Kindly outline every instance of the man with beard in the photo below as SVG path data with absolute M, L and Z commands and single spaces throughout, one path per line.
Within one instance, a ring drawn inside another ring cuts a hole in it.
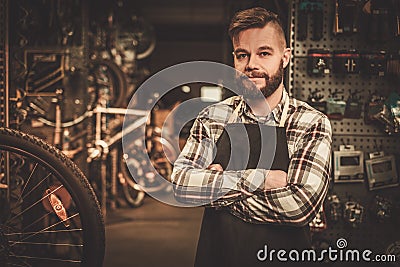
M 330 169 L 331 141 L 331 126 L 326 116 L 303 102 L 290 97 L 284 88 L 283 79 L 283 71 L 290 61 L 291 51 L 287 46 L 283 29 L 277 15 L 262 8 L 254 8 L 237 12 L 230 23 L 229 31 L 233 44 L 234 65 L 236 70 L 244 75 L 238 75 L 242 92 L 242 96 L 234 96 L 204 109 L 197 117 L 192 127 L 190 136 L 174 166 L 172 177 L 176 200 L 186 203 L 206 204 L 197 250 L 195 266 L 240 266 L 275 265 L 288 259 L 289 250 L 296 249 L 301 256 L 301 249 L 309 249 L 311 245 L 308 224 L 320 210 L 328 189 Z M 246 155 L 249 159 L 247 163 L 230 164 L 236 150 L 241 158 L 246 144 L 251 145 Z M 240 125 L 245 128 L 246 141 L 241 141 L 241 135 L 227 129 L 240 129 Z M 269 139 L 274 139 L 276 147 L 265 149 L 264 143 L 271 143 Z M 256 163 L 252 158 L 255 149 L 258 153 Z M 256 150 L 261 142 L 263 148 Z M 285 251 L 275 255 L 281 248 Z M 267 129 L 267 134 L 263 134 L 263 129 Z

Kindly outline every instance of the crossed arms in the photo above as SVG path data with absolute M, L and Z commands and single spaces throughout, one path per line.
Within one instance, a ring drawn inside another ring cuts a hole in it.
M 216 130 L 212 121 L 205 120 L 200 117 L 196 119 L 186 144 L 175 164 L 172 176 L 172 181 L 175 185 L 175 197 L 180 202 L 217 207 L 226 206 L 234 208 L 236 212 L 244 212 L 250 210 L 254 220 L 263 223 L 278 223 L 296 225 L 305 225 L 313 219 L 321 206 L 328 189 L 330 169 L 331 143 L 331 130 L 329 120 L 323 116 L 318 116 L 305 127 L 291 129 L 289 124 L 288 133 L 291 137 L 292 153 L 287 174 L 281 171 L 260 169 L 251 169 L 236 171 L 224 171 L 219 165 L 212 165 L 215 142 L 215 138 L 221 130 Z

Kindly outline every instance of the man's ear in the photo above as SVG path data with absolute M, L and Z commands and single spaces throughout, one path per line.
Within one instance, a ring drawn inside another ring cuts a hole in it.
M 286 68 L 290 60 L 291 56 L 291 49 L 289 48 L 285 48 L 283 54 L 283 68 Z

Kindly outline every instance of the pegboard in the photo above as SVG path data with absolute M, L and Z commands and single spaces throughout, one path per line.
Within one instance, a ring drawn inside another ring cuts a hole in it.
M 320 76 L 312 76 L 307 73 L 307 54 L 309 49 L 324 49 L 332 52 L 336 50 L 379 51 L 384 50 L 388 52 L 398 52 L 400 45 L 399 39 L 388 42 L 371 42 L 365 39 L 363 33 L 343 34 L 334 35 L 333 30 L 335 1 L 323 0 L 323 37 L 318 41 L 311 40 L 313 25 L 313 19 L 309 15 L 307 27 L 307 38 L 299 41 L 297 37 L 296 27 L 299 23 L 299 0 L 293 0 L 290 5 L 289 25 L 290 29 L 289 34 L 290 47 L 292 48 L 292 56 L 288 70 L 289 94 L 300 100 L 307 101 L 310 92 L 318 88 L 326 100 L 330 91 L 343 90 L 344 101 L 357 89 L 360 93 L 360 100 L 365 104 L 368 100 L 370 92 L 378 91 L 385 96 L 394 90 L 398 90 L 390 79 L 386 76 L 355 74 L 339 74 L 331 72 Z M 391 243 L 400 239 L 397 227 L 400 215 L 400 209 L 396 210 L 395 218 L 391 222 L 379 223 L 369 209 L 376 195 L 383 195 L 392 200 L 394 205 L 400 205 L 400 188 L 398 187 L 369 191 L 366 183 L 357 183 L 335 184 L 331 181 L 330 194 L 337 194 L 343 203 L 351 199 L 361 204 L 365 209 L 365 221 L 358 228 L 351 228 L 342 221 L 333 223 L 328 221 L 328 228 L 322 232 L 314 233 L 313 239 L 329 241 L 334 248 L 337 238 L 346 238 L 353 247 L 368 247 L 376 252 L 382 252 Z M 354 145 L 356 150 L 361 150 L 366 153 L 382 150 L 389 154 L 394 154 L 397 158 L 397 166 L 399 170 L 400 152 L 400 135 L 388 135 L 380 124 L 366 124 L 364 120 L 364 106 L 360 118 L 355 119 L 345 118 L 341 120 L 330 119 L 333 131 L 333 138 L 332 151 L 339 150 L 340 145 L 349 144 Z
M 362 33 L 333 35 L 334 11 L 335 1 L 323 1 L 323 35 L 320 41 L 315 41 L 311 40 L 313 25 L 313 20 L 309 15 L 307 29 L 307 38 L 303 41 L 297 40 L 296 26 L 299 18 L 298 11 L 299 1 L 292 1 L 290 21 L 290 44 L 292 48 L 292 56 L 289 68 L 289 91 L 292 96 L 301 100 L 306 101 L 311 90 L 319 89 L 325 99 L 329 96 L 329 92 L 337 90 L 343 91 L 344 101 L 348 98 L 352 92 L 358 89 L 361 103 L 367 103 L 370 92 L 377 91 L 385 96 L 396 89 L 391 81 L 385 76 L 357 74 L 344 74 L 330 73 L 319 77 L 311 76 L 307 73 L 307 53 L 309 49 L 326 49 L 330 51 L 354 49 L 358 51 L 377 51 L 398 52 L 400 43 L 398 39 L 391 42 L 371 42 L 365 39 Z M 384 132 L 383 126 L 379 124 L 366 124 L 364 121 L 364 107 L 360 119 L 347 119 L 337 120 L 331 119 L 334 138 L 333 146 L 336 150 L 344 141 L 349 141 L 358 149 L 362 149 L 366 152 L 370 152 L 377 148 L 372 146 L 371 140 L 379 139 L 378 144 L 383 141 L 383 146 L 389 150 L 388 153 L 396 153 L 400 151 L 400 135 L 390 136 Z M 390 143 L 390 146 L 385 144 Z
M 7 35 L 8 37 L 8 0 L 0 0 L 0 126 L 4 127 L 8 125 L 8 90 L 8 84 L 7 80 L 8 70 L 7 65 L 8 67 L 8 40 Z

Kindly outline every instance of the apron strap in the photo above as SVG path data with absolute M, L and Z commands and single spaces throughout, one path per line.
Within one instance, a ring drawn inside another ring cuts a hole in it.
M 289 108 L 289 98 L 287 95 L 286 97 L 283 110 L 282 113 L 280 122 L 279 127 L 284 127 L 285 122 L 287 117 L 287 113 Z M 239 112 L 243 104 L 243 101 L 241 101 L 237 106 L 229 118 L 228 123 L 229 124 L 234 122 L 239 116 Z
M 286 97 L 283 110 L 282 113 L 280 122 L 279 127 L 284 127 L 285 122 L 287 117 L 287 113 L 289 108 L 289 98 L 287 95 Z
M 239 112 L 241 107 L 242 107 L 243 103 L 243 101 L 240 101 L 240 102 L 235 109 L 229 118 L 228 122 L 226 123 L 230 124 L 234 122 L 239 116 Z

